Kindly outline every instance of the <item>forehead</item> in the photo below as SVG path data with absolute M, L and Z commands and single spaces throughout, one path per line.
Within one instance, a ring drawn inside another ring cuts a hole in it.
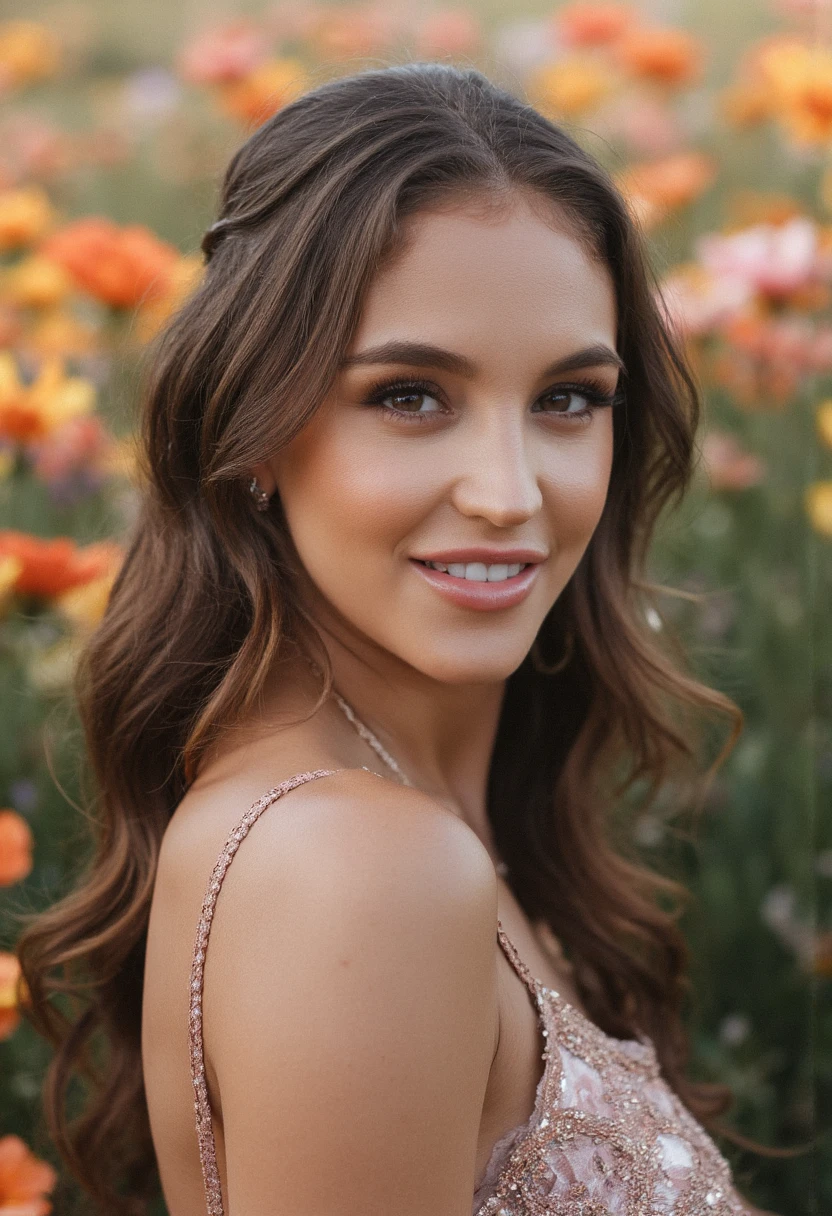
M 406 222 L 402 246 L 374 277 L 366 294 L 353 347 L 357 349 L 370 340 L 414 334 L 447 347 L 477 344 L 477 336 L 488 346 L 498 339 L 501 351 L 510 342 L 567 346 L 602 340 L 615 347 L 616 325 L 615 290 L 609 270 L 586 251 L 583 243 L 552 205 L 540 205 L 514 198 L 498 207 L 462 202 L 418 213 Z

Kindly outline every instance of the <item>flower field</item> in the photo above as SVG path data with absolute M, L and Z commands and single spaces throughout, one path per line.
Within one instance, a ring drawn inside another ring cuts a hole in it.
M 688 884 L 693 896 L 685 921 L 694 961 L 690 1021 L 696 1074 L 730 1083 L 737 1099 L 727 1120 L 741 1135 L 793 1153 L 767 1157 L 725 1141 L 741 1186 L 759 1206 L 787 1216 L 832 1212 L 832 1031 L 832 7 L 832 0 L 756 0 L 740 9 L 712 1 L 599 3 L 327 4 L 304 0 L 237 6 L 248 15 L 219 20 L 212 4 L 191 4 L 186 18 L 152 4 L 153 28 L 93 0 L 86 4 L 28 4 L 0 30 L 0 1216 L 76 1211 L 77 1201 L 40 1122 L 39 1087 L 48 1053 L 23 1020 L 15 948 L 19 914 L 54 901 L 84 862 L 85 794 L 70 684 L 78 651 L 103 612 L 134 512 L 138 471 L 133 442 L 137 388 L 149 342 L 201 277 L 200 236 L 211 221 L 220 176 L 234 148 L 276 109 L 325 79 L 388 63 L 436 58 L 478 67 L 571 131 L 612 171 L 650 242 L 659 299 L 687 345 L 707 402 L 695 485 L 686 503 L 663 523 L 650 574 L 684 594 L 663 595 L 650 627 L 681 633 L 698 674 L 737 701 L 746 716 L 744 732 L 696 814 L 680 813 L 672 793 L 631 819 L 632 848 Z

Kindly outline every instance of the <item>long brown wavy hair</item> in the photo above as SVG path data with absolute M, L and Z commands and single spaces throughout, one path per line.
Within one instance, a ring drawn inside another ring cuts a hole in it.
M 614 281 L 618 315 L 617 347 L 626 364 L 625 401 L 614 420 L 614 456 L 606 508 L 581 563 L 542 627 L 533 652 L 509 679 L 490 770 L 488 810 L 498 850 L 508 864 L 514 893 L 529 917 L 550 927 L 574 962 L 583 999 L 596 1022 L 613 1035 L 650 1034 L 668 1081 L 698 1118 L 709 1122 L 727 1106 L 727 1090 L 686 1080 L 686 953 L 677 923 L 681 891 L 643 867 L 616 842 L 622 806 L 703 769 L 690 723 L 704 712 L 739 717 L 730 702 L 694 680 L 645 619 L 653 595 L 642 574 L 651 534 L 664 507 L 683 493 L 691 475 L 699 402 L 696 383 L 664 318 L 639 232 L 608 173 L 563 130 L 474 70 L 416 63 L 365 72 L 325 83 L 288 105 L 253 133 L 229 161 L 218 218 L 202 241 L 208 264 L 204 280 L 155 342 L 144 383 L 142 507 L 109 606 L 81 661 L 77 689 L 96 791 L 90 813 L 94 842 L 90 864 L 71 894 L 27 924 L 18 948 L 33 1024 L 55 1047 L 43 1088 L 47 1126 L 70 1172 L 107 1216 L 144 1214 L 159 1186 L 143 1087 L 140 1046 L 143 965 L 150 903 L 162 835 L 209 742 L 250 707 L 275 659 L 291 646 L 309 649 L 315 638 L 292 576 L 293 550 L 277 498 L 263 515 L 252 510 L 246 474 L 301 431 L 330 387 L 355 329 L 365 290 L 381 263 L 401 245 L 407 217 L 450 198 L 530 193 L 551 202 Z M 67 1097 L 81 1079 L 84 1101 L 70 1119 Z

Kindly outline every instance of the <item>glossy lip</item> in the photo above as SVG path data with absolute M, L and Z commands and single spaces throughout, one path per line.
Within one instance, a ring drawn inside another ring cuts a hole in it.
M 469 546 L 469 547 L 411 555 L 411 560 L 422 562 L 437 562 L 448 565 L 454 563 L 482 562 L 487 565 L 520 563 L 527 564 L 538 564 L 546 560 L 547 554 L 531 548 L 502 549 L 483 546 Z
M 535 554 L 533 559 L 521 557 L 519 550 L 499 554 L 495 559 L 495 550 L 459 550 L 449 554 L 421 559 L 410 558 L 410 565 L 429 584 L 455 606 L 480 611 L 494 611 L 519 605 L 528 596 L 538 575 L 543 560 L 539 554 Z M 438 561 L 442 563 L 484 561 L 488 564 L 498 564 L 522 561 L 529 562 L 517 575 L 500 582 L 477 582 L 459 578 L 423 565 L 421 561 Z

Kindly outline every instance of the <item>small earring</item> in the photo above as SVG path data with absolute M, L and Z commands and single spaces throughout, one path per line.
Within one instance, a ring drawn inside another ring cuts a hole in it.
M 256 477 L 253 477 L 249 485 L 249 492 L 255 501 L 256 510 L 263 512 L 268 510 L 270 502 L 270 496 L 264 489 L 259 486 Z
M 564 637 L 564 652 L 561 658 L 552 664 L 547 664 L 542 656 L 539 645 L 539 637 L 535 638 L 530 651 L 530 656 L 533 667 L 542 674 L 549 675 L 559 674 L 569 663 L 573 655 L 575 638 L 573 630 L 570 626 Z

